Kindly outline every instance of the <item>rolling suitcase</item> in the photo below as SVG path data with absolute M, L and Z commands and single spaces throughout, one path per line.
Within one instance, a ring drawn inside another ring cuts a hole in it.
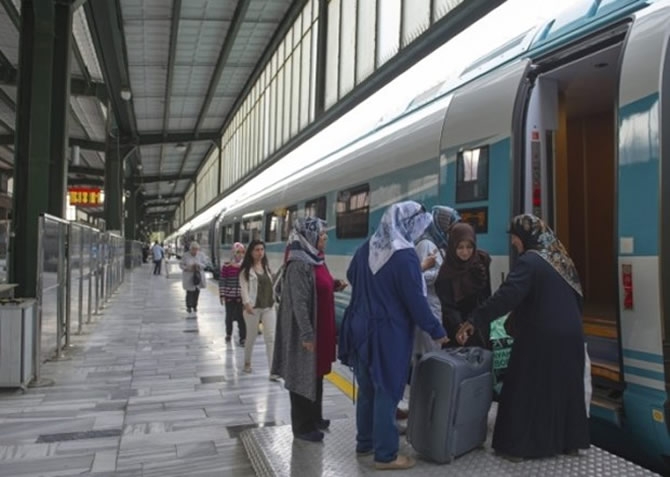
M 492 399 L 493 386 L 492 365 L 492 353 L 485 349 L 474 347 L 442 350 L 425 354 L 415 366 L 412 377 L 407 435 L 408 440 L 417 452 L 425 457 L 438 463 L 450 463 L 454 458 L 482 445 L 486 439 L 488 413 Z

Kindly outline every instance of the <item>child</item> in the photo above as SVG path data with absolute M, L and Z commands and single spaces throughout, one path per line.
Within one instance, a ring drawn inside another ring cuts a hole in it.
M 448 346 L 472 346 L 489 347 L 489 330 L 478 329 L 463 344 L 455 340 L 461 324 L 465 322 L 474 309 L 491 295 L 490 274 L 490 256 L 486 252 L 477 249 L 475 232 L 471 225 L 464 223 L 457 223 L 450 227 L 446 258 L 439 272 L 435 285 L 436 291 L 441 303 L 443 324 L 451 340 Z
M 239 278 L 240 268 L 245 252 L 245 247 L 241 243 L 237 242 L 233 246 L 231 260 L 223 264 L 220 272 L 219 287 L 221 304 L 225 304 L 226 310 L 226 316 L 225 320 L 226 330 L 226 336 L 225 340 L 227 343 L 231 341 L 234 320 L 238 323 L 239 337 L 239 345 L 244 346 L 246 338 L 246 327 L 242 311 L 241 292 Z

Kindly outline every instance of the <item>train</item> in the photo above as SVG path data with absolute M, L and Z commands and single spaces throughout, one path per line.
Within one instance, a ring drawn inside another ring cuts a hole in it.
M 670 472 L 670 223 L 670 1 L 585 0 L 557 17 L 525 31 L 465 68 L 459 77 L 421 94 L 404 111 L 361 134 L 358 138 L 251 196 L 236 200 L 234 192 L 224 199 L 226 206 L 208 223 L 169 238 L 181 246 L 198 239 L 217 268 L 226 258 L 233 242 L 264 239 L 271 265 L 276 268 L 280 263 L 293 219 L 301 214 L 322 217 L 329 223 L 327 261 L 333 276 L 343 277 L 354 250 L 373 232 L 386 206 L 401 200 L 416 200 L 428 207 L 438 204 L 454 206 L 477 230 L 479 247 L 492 254 L 492 286 L 500 285 L 514 259 L 506 232 L 510 218 L 525 211 L 543 217 L 556 231 L 577 265 L 585 292 L 584 330 L 591 358 L 594 390 L 590 416 L 593 443 L 657 471 Z M 348 293 L 336 294 L 338 317 L 348 303 Z

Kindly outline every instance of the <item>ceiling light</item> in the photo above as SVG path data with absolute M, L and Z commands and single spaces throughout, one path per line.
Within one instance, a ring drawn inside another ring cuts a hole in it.
M 171 180 L 167 183 L 171 186 L 174 186 L 175 185 L 175 181 L 173 180 Z
M 130 89 L 126 87 L 125 87 L 121 89 L 120 94 L 121 98 L 125 101 L 130 101 L 130 100 L 132 97 L 132 93 Z
M 177 151 L 182 152 L 186 151 L 187 147 L 184 143 L 178 143 L 175 147 Z

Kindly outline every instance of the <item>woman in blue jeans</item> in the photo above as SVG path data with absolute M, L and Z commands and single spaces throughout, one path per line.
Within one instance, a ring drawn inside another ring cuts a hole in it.
M 415 326 L 421 328 L 440 344 L 448 342 L 446 333 L 431 311 L 426 298 L 426 289 L 419 260 L 413 244 L 433 220 L 419 203 L 408 201 L 392 205 L 386 210 L 376 231 L 356 252 L 348 269 L 347 278 L 352 287 L 351 301 L 343 321 L 339 345 L 340 358 L 345 364 L 352 365 L 359 385 L 356 414 L 357 430 L 357 455 L 374 454 L 376 469 L 404 469 L 412 467 L 415 463 L 411 457 L 398 454 L 399 441 L 395 418 L 396 407 L 402 397 L 407 379 Z

